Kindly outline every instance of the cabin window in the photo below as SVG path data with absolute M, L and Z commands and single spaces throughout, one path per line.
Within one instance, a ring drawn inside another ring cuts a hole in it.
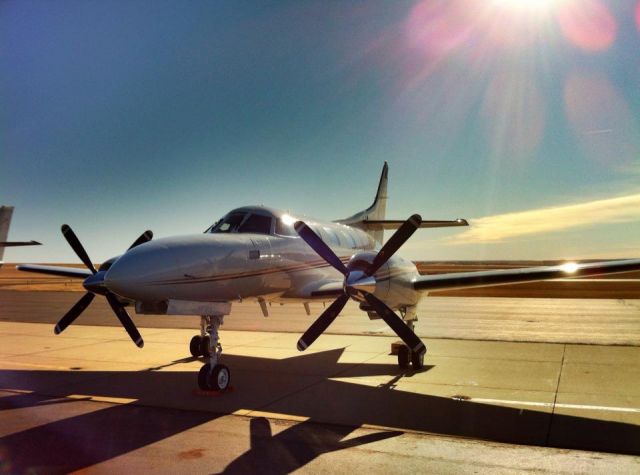
M 347 247 L 354 249 L 358 247 L 356 241 L 352 235 L 350 231 L 341 231 L 341 235 L 345 237 L 345 240 L 347 244 L 346 248 Z
M 334 230 L 333 230 L 329 228 L 325 227 L 323 229 L 328 236 L 329 240 L 329 242 L 327 242 L 336 246 L 340 246 L 340 243 L 337 235 Z
M 271 234 L 271 216 L 260 215 L 256 214 L 251 214 L 241 225 L 238 230 L 239 233 Z

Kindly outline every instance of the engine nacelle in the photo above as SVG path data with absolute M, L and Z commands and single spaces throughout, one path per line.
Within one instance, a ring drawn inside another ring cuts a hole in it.
M 396 310 L 402 307 L 408 307 L 415 306 L 419 299 L 419 293 L 414 289 L 413 284 L 414 279 L 419 276 L 416 266 L 412 262 L 395 255 L 394 255 L 382 266 L 378 270 L 373 277 L 375 280 L 375 290 L 372 294 L 384 302 L 389 307 Z M 354 255 L 348 263 L 347 268 L 351 271 L 360 270 L 365 272 L 376 256 L 378 252 L 361 252 Z

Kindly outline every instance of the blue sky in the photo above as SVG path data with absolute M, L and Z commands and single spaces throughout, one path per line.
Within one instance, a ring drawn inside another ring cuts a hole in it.
M 640 256 L 640 54 L 640 9 L 636 1 L 574 0 L 518 0 L 310 2 L 32 1 L 0 2 L 0 204 L 16 205 L 10 239 L 40 239 L 42 247 L 6 249 L 6 262 L 76 262 L 59 230 L 61 223 L 71 224 L 95 262 L 123 252 L 144 229 L 152 229 L 157 237 L 200 232 L 233 207 L 260 203 L 328 220 L 346 217 L 370 204 L 384 160 L 390 165 L 388 218 L 404 218 L 417 211 L 426 219 L 469 218 L 470 230 L 419 230 L 402 252 L 412 259 L 525 259 Z

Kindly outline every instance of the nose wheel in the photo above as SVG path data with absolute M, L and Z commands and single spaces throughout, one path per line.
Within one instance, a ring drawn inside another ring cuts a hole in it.
M 203 356 L 207 357 L 210 356 L 209 346 L 210 344 L 210 337 L 207 335 L 203 336 L 199 335 L 196 335 L 191 339 L 189 347 L 191 355 L 196 358 Z
M 209 359 L 201 368 L 198 374 L 198 386 L 200 390 L 207 391 L 223 391 L 229 388 L 231 378 L 231 374 L 228 367 L 218 363 L 220 357 L 222 352 L 222 347 L 219 340 L 219 328 L 223 323 L 224 316 L 220 315 L 215 315 L 211 316 L 201 316 L 201 334 L 193 337 L 190 343 L 190 352 L 195 357 L 203 356 Z
M 230 371 L 226 365 L 217 364 L 212 367 L 210 363 L 206 363 L 200 370 L 198 374 L 198 385 L 201 390 L 206 391 L 225 391 L 229 386 L 231 379 Z

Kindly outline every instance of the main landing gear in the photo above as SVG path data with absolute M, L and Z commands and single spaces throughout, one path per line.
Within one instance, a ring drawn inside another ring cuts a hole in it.
M 424 366 L 424 353 L 417 353 L 410 350 L 407 346 L 403 344 L 403 345 L 398 347 L 397 352 L 398 362 L 398 366 L 403 369 L 408 369 L 411 363 L 413 370 L 421 370 Z
M 402 342 L 392 344 L 392 354 L 397 354 L 398 362 L 398 366 L 402 369 L 407 369 L 411 366 L 414 371 L 421 370 L 424 366 L 424 359 L 425 353 L 418 353 L 411 351 L 411 349 Z M 409 313 L 407 309 L 401 309 L 401 314 L 408 327 L 413 331 L 417 317 L 415 317 L 415 308 L 414 308 L 409 320 L 406 319 L 407 314 Z
M 228 367 L 217 363 L 222 352 L 222 347 L 219 341 L 219 328 L 223 323 L 224 315 L 212 315 L 210 316 L 201 316 L 200 334 L 193 337 L 190 343 L 190 352 L 195 357 L 203 356 L 208 359 L 207 364 L 203 365 L 198 374 L 198 385 L 201 390 L 206 391 L 223 391 L 228 388 L 231 380 L 231 375 Z

